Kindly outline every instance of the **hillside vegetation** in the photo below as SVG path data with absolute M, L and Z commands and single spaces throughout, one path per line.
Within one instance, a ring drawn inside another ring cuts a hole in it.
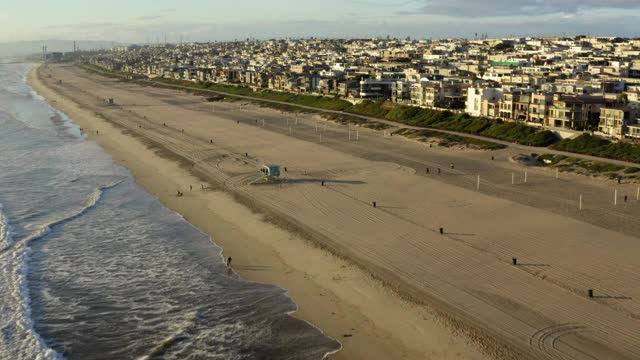
M 414 126 L 462 132 L 484 136 L 500 140 L 504 140 L 532 146 L 549 146 L 558 140 L 552 132 L 514 123 L 509 123 L 471 116 L 467 114 L 456 114 L 450 111 L 428 109 L 417 107 L 394 104 L 380 101 L 376 102 L 370 101 L 365 101 L 351 107 L 346 111 L 362 115 L 382 118 Z
M 608 140 L 588 134 L 584 134 L 574 139 L 565 139 L 552 146 L 553 149 L 589 155 L 625 161 L 640 163 L 640 145 L 627 143 L 614 143 Z

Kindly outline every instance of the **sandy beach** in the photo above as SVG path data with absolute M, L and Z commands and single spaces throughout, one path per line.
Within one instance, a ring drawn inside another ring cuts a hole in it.
M 294 316 L 307 320 L 343 343 L 343 350 L 331 357 L 337 359 L 640 359 L 640 279 L 637 275 L 640 204 L 635 197 L 637 185 L 621 184 L 566 173 L 558 180 L 546 169 L 527 169 L 508 160 L 514 153 L 513 148 L 492 152 L 462 149 L 431 148 L 399 137 L 384 137 L 381 131 L 358 129 L 358 140 L 349 140 L 347 127 L 323 121 L 316 115 L 294 115 L 239 102 L 208 103 L 203 98 L 172 90 L 144 87 L 94 75 L 72 66 L 54 65 L 31 72 L 28 83 L 54 106 L 66 113 L 118 162 L 130 170 L 140 185 L 208 234 L 234 259 L 235 268 L 243 278 L 285 287 L 300 308 Z M 281 184 L 248 185 L 262 164 L 275 163 L 287 168 Z M 106 98 L 114 98 L 115 106 L 104 105 Z M 578 208 L 578 196 L 585 198 L 582 210 Z M 594 289 L 595 298 L 588 298 L 587 289 Z

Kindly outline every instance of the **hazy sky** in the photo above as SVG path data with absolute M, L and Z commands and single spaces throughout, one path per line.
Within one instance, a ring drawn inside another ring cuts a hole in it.
M 518 35 L 587 34 L 633 36 L 640 36 L 640 0 L 379 0 L 167 0 L 0 0 L 0 42 L 49 39 L 88 40 L 103 40 L 141 43 L 163 41 L 165 34 L 171 42 L 179 41 L 181 36 L 186 41 L 229 40 L 252 36 L 257 38 L 286 37 L 343 37 L 382 36 L 439 38 L 444 37 L 473 37 L 475 33 L 487 33 L 491 36 Z

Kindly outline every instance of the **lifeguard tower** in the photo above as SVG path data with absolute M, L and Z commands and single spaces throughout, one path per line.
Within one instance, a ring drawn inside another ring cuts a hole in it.
M 249 185 L 254 184 L 258 182 L 265 182 L 263 183 L 276 182 L 279 178 L 281 173 L 279 165 L 272 164 L 268 165 L 263 165 L 261 168 L 257 177 L 249 182 Z

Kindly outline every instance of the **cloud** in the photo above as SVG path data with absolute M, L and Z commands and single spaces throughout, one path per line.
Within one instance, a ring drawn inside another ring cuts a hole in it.
M 625 13 L 606 11 L 592 11 L 588 14 L 564 12 L 551 13 L 541 16 L 471 16 L 467 18 L 452 18 L 448 16 L 431 16 L 423 14 L 419 16 L 377 16 L 346 14 L 349 18 L 326 20 L 301 17 L 294 20 L 263 19 L 259 21 L 246 20 L 242 22 L 211 23 L 200 21 L 193 22 L 182 20 L 169 21 L 165 19 L 153 21 L 93 22 L 50 26 L 42 29 L 36 36 L 42 38 L 89 39 L 103 39 L 142 43 L 164 41 L 165 34 L 169 42 L 188 41 L 204 41 L 240 39 L 254 37 L 261 39 L 294 37 L 325 37 L 340 38 L 363 37 L 384 37 L 388 34 L 394 37 L 402 38 L 409 36 L 416 38 L 473 37 L 475 33 L 488 33 L 490 37 L 514 36 L 569 35 L 587 34 L 609 36 L 627 36 L 634 37 L 639 35 L 637 25 L 639 17 L 634 10 Z M 459 0 L 448 0 L 454 2 Z
M 640 10 L 640 1 L 636 0 L 489 0 L 479 1 L 457 0 L 423 0 L 424 4 L 417 13 L 433 15 L 442 15 L 454 17 L 464 17 L 468 16 L 483 17 L 526 16 L 539 16 L 553 14 L 575 14 L 583 11 L 604 9 L 609 10 Z M 405 10 L 397 12 L 401 14 L 410 14 L 411 12 Z
M 98 22 L 94 23 L 89 23 L 69 24 L 46 25 L 42 29 L 61 30 L 82 30 L 99 28 L 103 28 L 103 29 L 116 27 L 121 25 L 120 23 L 104 22 Z
M 144 21 L 155 20 L 165 18 L 165 16 L 155 15 L 153 16 L 141 16 L 134 19 L 140 21 Z
M 351 3 L 369 6 L 382 7 L 397 7 L 404 6 L 412 4 L 425 2 L 423 0 L 415 0 L 397 1 L 393 2 L 387 1 L 382 1 L 378 2 L 369 0 L 352 0 Z

